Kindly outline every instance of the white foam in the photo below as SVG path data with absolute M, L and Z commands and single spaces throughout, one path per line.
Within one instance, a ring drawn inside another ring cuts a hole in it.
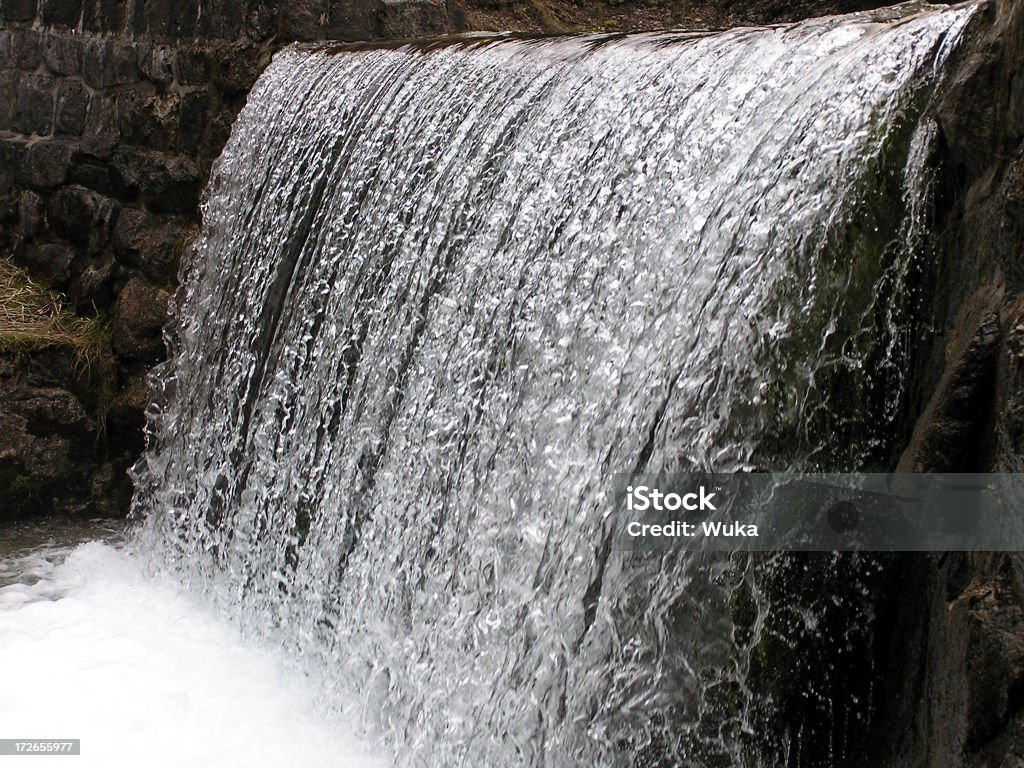
M 51 764 L 71 768 L 90 766 L 224 766 L 383 767 L 388 763 L 370 752 L 343 723 L 320 714 L 314 705 L 314 687 L 303 676 L 288 671 L 281 657 L 243 643 L 232 626 L 172 583 L 145 575 L 139 561 L 121 549 L 95 542 L 79 546 L 47 576 L 31 585 L 16 584 L 0 589 L 0 738 L 81 738 L 81 756 L 37 756 L 30 761 L 34 768 Z M 24 757 L 0 757 L 0 766 L 23 763 Z

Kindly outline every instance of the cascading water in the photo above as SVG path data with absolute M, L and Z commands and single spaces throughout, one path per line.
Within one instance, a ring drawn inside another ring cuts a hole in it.
M 887 437 L 898 414 L 913 275 L 925 253 L 916 244 L 927 206 L 928 100 L 974 9 L 970 6 L 878 17 L 849 17 L 703 36 L 680 34 L 525 40 L 486 39 L 389 49 L 291 49 L 279 54 L 251 95 L 211 181 L 201 237 L 191 254 L 175 313 L 171 360 L 155 377 L 160 404 L 151 415 L 150 449 L 137 470 L 140 538 L 163 563 L 206 589 L 248 628 L 323 666 L 333 705 L 350 708 L 395 747 L 400 765 L 628 765 L 656 741 L 664 759 L 697 762 L 703 753 L 678 736 L 706 716 L 708 685 L 728 679 L 736 692 L 731 713 L 714 729 L 715 752 L 735 764 L 746 720 L 745 658 L 756 639 L 734 633 L 728 558 L 611 552 L 607 515 L 611 473 L 689 469 L 862 468 L 887 461 Z

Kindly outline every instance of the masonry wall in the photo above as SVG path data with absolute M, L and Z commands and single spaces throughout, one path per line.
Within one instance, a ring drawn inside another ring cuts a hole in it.
M 58 512 L 123 512 L 130 489 L 125 471 L 142 448 L 142 410 L 147 398 L 144 375 L 163 356 L 162 329 L 182 253 L 199 228 L 199 197 L 249 90 L 276 50 L 293 40 L 351 40 L 431 35 L 462 29 L 461 7 L 443 0 L 129 0 L 0 0 L 0 257 L 9 255 L 35 278 L 63 294 L 81 315 L 98 315 L 109 330 L 114 373 L 111 391 L 95 397 L 69 350 L 46 349 L 0 358 L 0 516 Z

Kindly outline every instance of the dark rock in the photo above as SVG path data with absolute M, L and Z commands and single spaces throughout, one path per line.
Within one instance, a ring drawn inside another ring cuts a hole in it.
M 226 98 L 246 93 L 250 90 L 260 74 L 269 62 L 269 55 L 266 51 L 249 44 L 231 44 L 217 49 L 214 57 L 216 62 L 212 70 L 212 79 Z
M 55 133 L 60 134 L 80 136 L 84 130 L 89 101 L 89 93 L 79 80 L 69 79 L 61 82 L 57 89 L 55 121 Z
M 43 281 L 48 285 L 57 288 L 61 288 L 66 284 L 70 277 L 71 266 L 76 254 L 74 249 L 67 245 L 55 243 L 47 243 L 37 245 L 27 246 L 18 250 L 17 255 L 17 262 L 26 268 L 35 277 Z
M 76 157 L 69 172 L 68 179 L 69 183 L 76 184 L 98 192 L 107 196 L 117 196 L 121 194 L 123 186 L 119 176 L 109 163 L 88 154 L 79 153 Z
M 379 12 L 379 28 L 381 37 L 402 39 L 430 35 L 439 35 L 451 31 L 454 27 L 453 20 L 450 16 L 446 0 L 383 0 Z
M 33 239 L 39 234 L 44 220 L 45 208 L 43 198 L 38 194 L 30 190 L 23 190 L 20 196 L 19 203 L 19 220 L 22 238 Z
M 59 25 L 73 28 L 78 26 L 82 10 L 82 0 L 40 0 L 40 17 L 43 24 L 48 25 Z
M 323 0 L 295 0 L 286 7 L 279 7 L 278 23 L 280 36 L 284 39 L 310 41 L 324 38 L 324 34 L 321 25 L 321 15 L 324 9 Z
M 146 49 L 144 55 L 140 55 L 139 69 L 148 79 L 156 83 L 167 84 L 172 82 L 174 78 L 173 70 L 174 66 L 174 49 L 167 45 L 155 45 Z
M 86 188 L 75 186 L 65 186 L 50 197 L 47 207 L 47 219 L 51 229 L 67 241 L 87 250 L 91 254 L 98 252 L 109 240 L 117 206 L 114 201 Z
M 246 5 L 245 0 L 199 0 L 202 10 L 198 18 L 198 31 L 200 35 L 213 39 L 232 40 L 239 38 L 242 34 Z
M 178 130 L 180 141 L 180 148 L 192 155 L 198 155 L 202 147 L 207 124 L 207 117 L 211 107 L 209 95 L 206 90 L 198 90 L 185 93 L 182 98 Z
M 43 139 L 30 143 L 24 155 L 19 174 L 20 181 L 27 186 L 37 189 L 46 189 L 56 187 L 64 183 L 78 145 L 71 139 Z
M 85 44 L 83 58 L 83 75 L 86 83 L 94 88 L 108 88 L 112 86 L 137 82 L 141 76 L 137 63 L 136 47 L 130 43 L 103 38 L 92 38 Z
M 14 30 L 2 29 L 0 32 L 0 68 L 12 68 L 16 66 L 14 51 L 14 45 L 13 38 L 16 33 Z
M 36 0 L 5 0 L 0 6 L 0 12 L 4 20 L 16 22 L 23 21 L 30 21 L 34 19 L 36 11 Z
M 44 61 L 48 69 L 55 74 L 66 75 L 78 75 L 82 72 L 83 60 L 83 44 L 80 36 L 56 33 L 51 32 L 44 35 L 42 48 Z
M 14 70 L 0 70 L 0 130 L 11 128 L 16 106 L 18 73 Z
M 26 71 L 35 71 L 42 62 L 42 47 L 41 34 L 35 30 L 27 29 L 20 29 L 13 32 L 12 42 L 15 65 L 19 68 Z
M 261 42 L 270 38 L 276 30 L 277 22 L 277 12 L 272 0 L 256 0 L 251 3 L 246 15 L 245 28 L 246 35 L 255 42 Z
M 343 4 L 332 4 L 328 6 L 322 25 L 322 35 L 329 39 L 344 41 L 367 40 L 378 36 L 378 21 L 376 17 L 378 6 L 377 0 L 354 0 Z
M 193 234 L 192 224 L 180 217 L 158 216 L 139 208 L 125 208 L 119 215 L 113 234 L 115 254 L 119 262 L 140 271 L 156 285 L 169 285 L 174 282 L 185 243 Z
M 118 131 L 124 143 L 143 146 L 153 149 L 162 150 L 172 149 L 176 142 L 180 98 L 176 92 L 157 93 L 153 83 L 144 82 L 120 90 L 115 97 L 118 120 Z
M 146 151 L 122 149 L 114 153 L 113 164 L 121 176 L 127 194 L 139 196 L 150 210 L 160 213 L 188 213 L 197 209 L 203 177 L 195 163 L 190 158 Z
M 129 4 L 121 0 L 90 0 L 85 3 L 83 14 L 83 28 L 93 32 L 119 32 L 124 31 L 126 10 Z
M 201 46 L 193 45 L 178 47 L 175 59 L 175 69 L 177 81 L 181 84 L 186 85 L 204 84 L 210 80 L 210 65 L 207 48 Z
M 120 140 L 116 102 L 112 97 L 95 95 L 90 101 L 81 143 L 82 151 L 97 158 L 106 159 L 110 157 Z
M 110 307 L 113 302 L 113 287 L 117 266 L 112 253 L 105 252 L 97 258 L 87 262 L 77 275 L 73 275 L 71 283 L 68 289 L 68 297 L 76 307 Z
M 111 328 L 114 350 L 122 358 L 150 361 L 158 359 L 163 354 L 162 329 L 166 321 L 167 309 L 170 299 L 170 294 L 138 277 L 132 277 L 122 289 L 118 297 Z
M 49 135 L 53 128 L 55 82 L 52 78 L 37 76 L 21 76 L 17 84 L 17 100 L 11 126 L 17 131 L 26 134 Z

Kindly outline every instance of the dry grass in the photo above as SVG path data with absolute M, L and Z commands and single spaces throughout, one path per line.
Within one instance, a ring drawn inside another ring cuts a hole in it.
M 24 354 L 50 347 L 63 347 L 73 350 L 76 375 L 89 409 L 102 420 L 111 400 L 116 373 L 108 329 L 99 317 L 81 317 L 66 306 L 63 295 L 40 284 L 6 258 L 0 258 L 0 353 Z
M 17 267 L 8 258 L 0 258 L 0 351 L 21 351 L 52 346 L 67 346 L 79 351 L 91 346 L 97 341 L 98 320 L 79 317 L 65 307 L 63 296 L 32 280 L 25 271 Z

